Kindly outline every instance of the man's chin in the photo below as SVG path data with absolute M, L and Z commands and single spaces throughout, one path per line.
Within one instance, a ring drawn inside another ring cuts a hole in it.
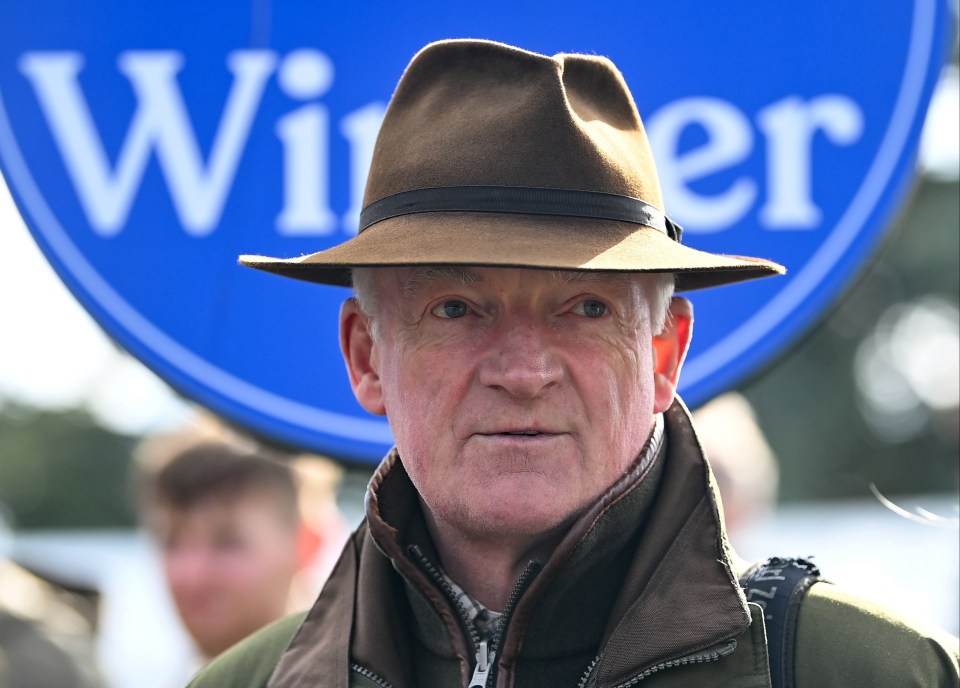
M 479 507 L 473 503 L 468 510 L 459 512 L 460 517 L 469 512 L 468 522 L 462 524 L 475 535 L 495 537 L 522 537 L 539 538 L 569 526 L 574 519 L 573 509 L 563 509 L 557 502 L 543 498 L 537 499 L 536 493 L 526 492 L 510 495 L 502 495 L 482 503 Z

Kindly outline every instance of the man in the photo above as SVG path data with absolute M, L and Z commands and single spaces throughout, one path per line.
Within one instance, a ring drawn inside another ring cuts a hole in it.
M 144 511 L 147 524 L 158 541 L 164 576 L 180 618 L 203 658 L 213 657 L 253 632 L 290 612 L 291 584 L 300 567 L 299 537 L 300 527 L 296 482 L 291 468 L 251 445 L 222 439 L 175 436 L 152 439 L 140 453 L 144 465 Z
M 636 107 L 617 69 L 605 58 L 577 55 L 543 56 L 487 41 L 446 41 L 426 47 L 411 61 L 391 101 L 376 145 L 358 236 L 339 246 L 289 261 L 248 255 L 242 262 L 268 271 L 328 284 L 352 284 L 356 292 L 341 312 L 341 344 L 355 396 L 368 411 L 388 417 L 397 443 L 369 484 L 366 520 L 354 535 L 318 601 L 305 617 L 292 617 L 227 653 L 197 677 L 197 686 L 533 686 L 770 686 L 763 612 L 745 601 L 737 579 L 744 567 L 729 551 L 710 475 L 689 419 L 674 391 L 691 336 L 692 306 L 671 292 L 778 274 L 783 268 L 764 260 L 706 254 L 681 245 L 679 228 L 665 216 L 655 167 Z M 952 685 L 957 675 L 956 650 L 896 620 L 884 618 L 827 585 L 815 585 L 804 600 L 796 630 L 796 687 Z

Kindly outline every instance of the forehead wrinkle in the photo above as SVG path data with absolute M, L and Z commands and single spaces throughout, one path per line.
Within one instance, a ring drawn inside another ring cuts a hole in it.
M 405 297 L 415 294 L 418 290 L 431 283 L 441 279 L 450 279 L 462 285 L 470 285 L 482 282 L 481 276 L 468 268 L 460 266 L 422 266 L 412 268 L 401 284 L 401 292 Z
M 400 285 L 400 291 L 403 296 L 415 295 L 419 290 L 436 281 L 443 279 L 448 279 L 462 285 L 476 285 L 484 282 L 483 275 L 467 266 L 447 265 L 433 265 L 431 266 L 417 266 L 410 269 Z M 626 284 L 633 282 L 635 278 L 635 273 L 607 271 L 548 270 L 554 281 L 559 284 L 599 282 L 605 281 Z
M 564 284 L 576 282 L 590 282 L 611 281 L 621 283 L 627 283 L 632 282 L 635 273 L 631 273 L 610 271 L 588 271 L 566 270 L 554 270 L 550 272 L 558 283 Z

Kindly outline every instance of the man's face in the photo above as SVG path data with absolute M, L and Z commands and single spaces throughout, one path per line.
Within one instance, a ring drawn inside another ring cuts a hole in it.
M 228 498 L 211 498 L 184 510 L 163 509 L 157 518 L 157 530 L 161 541 L 164 572 L 180 617 L 201 650 L 209 657 L 217 654 L 260 627 L 285 614 L 291 581 L 296 571 L 296 528 L 282 517 L 274 496 L 254 493 Z
M 366 319 L 349 302 L 344 310 L 343 343 L 357 397 L 370 412 L 387 414 L 402 462 L 433 518 L 443 525 L 472 536 L 504 535 L 539 536 L 566 525 L 622 475 L 635 459 L 650 434 L 653 414 L 669 405 L 676 379 L 658 375 L 650 313 L 651 277 L 625 274 L 565 273 L 524 269 L 486 268 L 431 270 L 401 268 L 377 270 L 377 337 L 365 338 Z

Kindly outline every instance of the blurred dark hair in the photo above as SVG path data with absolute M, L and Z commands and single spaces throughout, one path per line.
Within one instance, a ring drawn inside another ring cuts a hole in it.
M 252 494 L 270 494 L 284 516 L 294 523 L 298 520 L 297 486 L 293 470 L 280 458 L 258 447 L 220 439 L 205 439 L 170 451 L 155 451 L 142 468 L 140 490 L 143 504 L 149 509 L 187 510 L 209 500 L 228 501 Z

